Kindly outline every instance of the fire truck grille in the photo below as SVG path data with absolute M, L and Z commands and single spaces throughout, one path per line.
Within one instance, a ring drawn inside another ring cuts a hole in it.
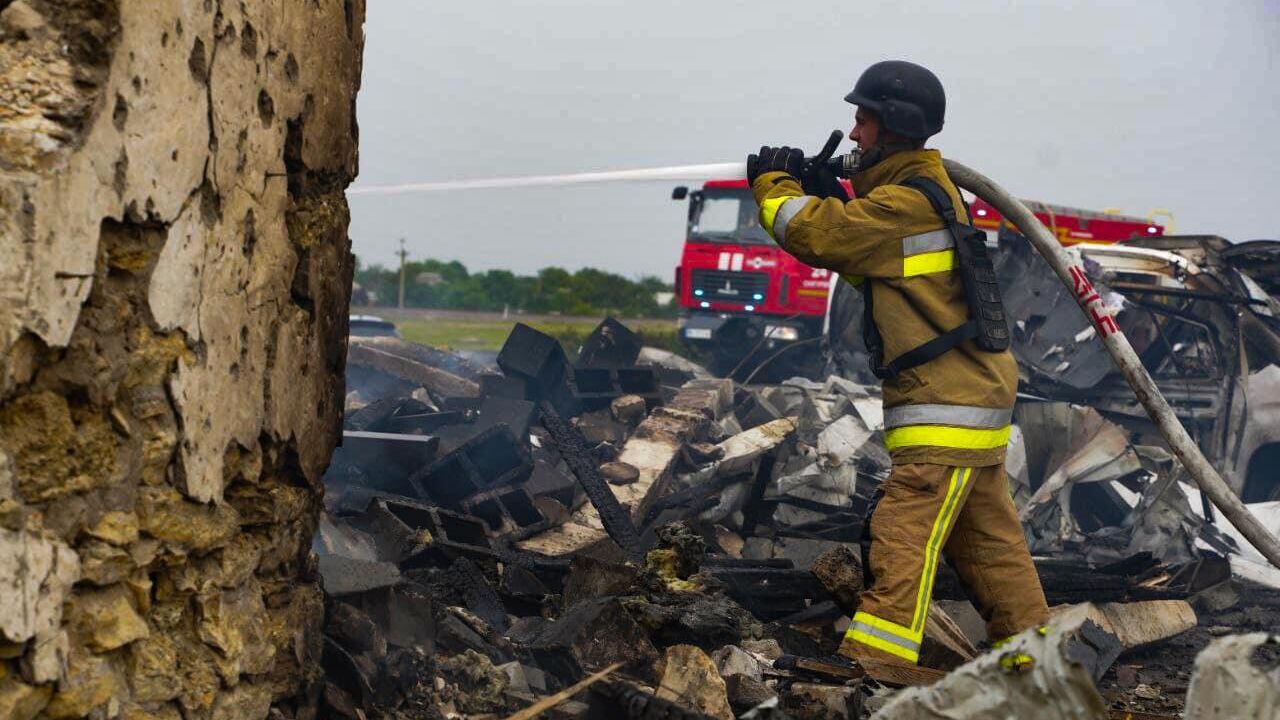
M 736 302 L 747 304 L 761 302 L 768 291 L 768 275 L 764 273 L 695 269 L 692 274 L 692 289 L 696 298 L 707 301 Z

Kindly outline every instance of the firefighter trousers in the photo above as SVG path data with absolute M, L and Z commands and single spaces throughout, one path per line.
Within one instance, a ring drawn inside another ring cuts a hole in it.
M 869 570 L 873 577 L 872 586 L 861 594 L 858 609 L 844 639 L 842 653 L 855 656 L 881 656 L 885 653 L 901 660 L 917 662 L 940 554 L 957 573 L 972 603 L 987 623 L 988 636 L 995 641 L 1048 622 L 1048 607 L 1008 490 L 1003 464 L 984 467 L 953 467 L 931 464 L 896 464 L 883 486 L 883 495 L 870 520 Z

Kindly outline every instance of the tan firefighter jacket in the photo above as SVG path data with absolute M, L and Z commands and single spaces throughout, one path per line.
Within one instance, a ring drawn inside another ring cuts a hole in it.
M 783 249 L 805 263 L 838 273 L 844 280 L 874 294 L 873 313 L 883 341 L 885 362 L 969 320 L 969 312 L 950 234 L 923 194 L 895 183 L 917 176 L 929 177 L 948 191 L 961 222 L 969 222 L 958 192 L 946 174 L 937 150 L 898 151 L 855 177 L 853 184 L 858 197 L 849 202 L 805 196 L 799 181 L 780 171 L 759 175 L 752 188 L 760 210 L 762 225 Z M 933 463 L 956 466 L 985 466 L 1003 463 L 1017 386 L 1017 366 L 1010 352 L 985 352 L 968 339 L 952 350 L 883 382 L 886 443 L 896 463 Z

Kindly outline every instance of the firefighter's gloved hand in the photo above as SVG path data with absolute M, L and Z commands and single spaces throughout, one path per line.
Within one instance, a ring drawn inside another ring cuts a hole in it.
M 798 178 L 803 166 L 804 154 L 799 148 L 762 146 L 758 154 L 749 155 L 747 161 L 747 177 L 749 184 L 753 184 L 758 176 L 768 172 L 781 171 Z
M 821 198 L 837 198 L 846 203 L 850 201 L 850 197 L 834 173 L 823 163 L 811 163 L 804 168 L 798 177 L 804 190 L 805 194 Z

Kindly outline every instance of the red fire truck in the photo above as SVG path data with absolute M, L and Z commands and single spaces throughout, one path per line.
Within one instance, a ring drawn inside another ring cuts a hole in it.
M 831 279 L 829 271 L 806 266 L 777 247 L 759 224 L 758 209 L 745 180 L 710 180 L 697 190 L 677 186 L 671 196 L 676 200 L 689 199 L 686 240 L 675 276 L 675 292 L 680 309 L 679 332 L 681 342 L 710 358 L 712 370 L 725 375 L 737 368 L 739 379 L 757 364 L 801 341 L 815 350 L 822 331 Z M 1149 220 L 1030 202 L 1029 206 L 1065 245 L 1080 242 L 1115 243 L 1135 237 L 1163 235 L 1164 227 Z M 1001 227 L 1009 227 L 994 208 L 979 199 L 970 205 L 975 225 L 988 231 L 993 241 Z M 779 365 L 781 374 L 806 371 L 805 364 L 818 354 L 798 347 Z

